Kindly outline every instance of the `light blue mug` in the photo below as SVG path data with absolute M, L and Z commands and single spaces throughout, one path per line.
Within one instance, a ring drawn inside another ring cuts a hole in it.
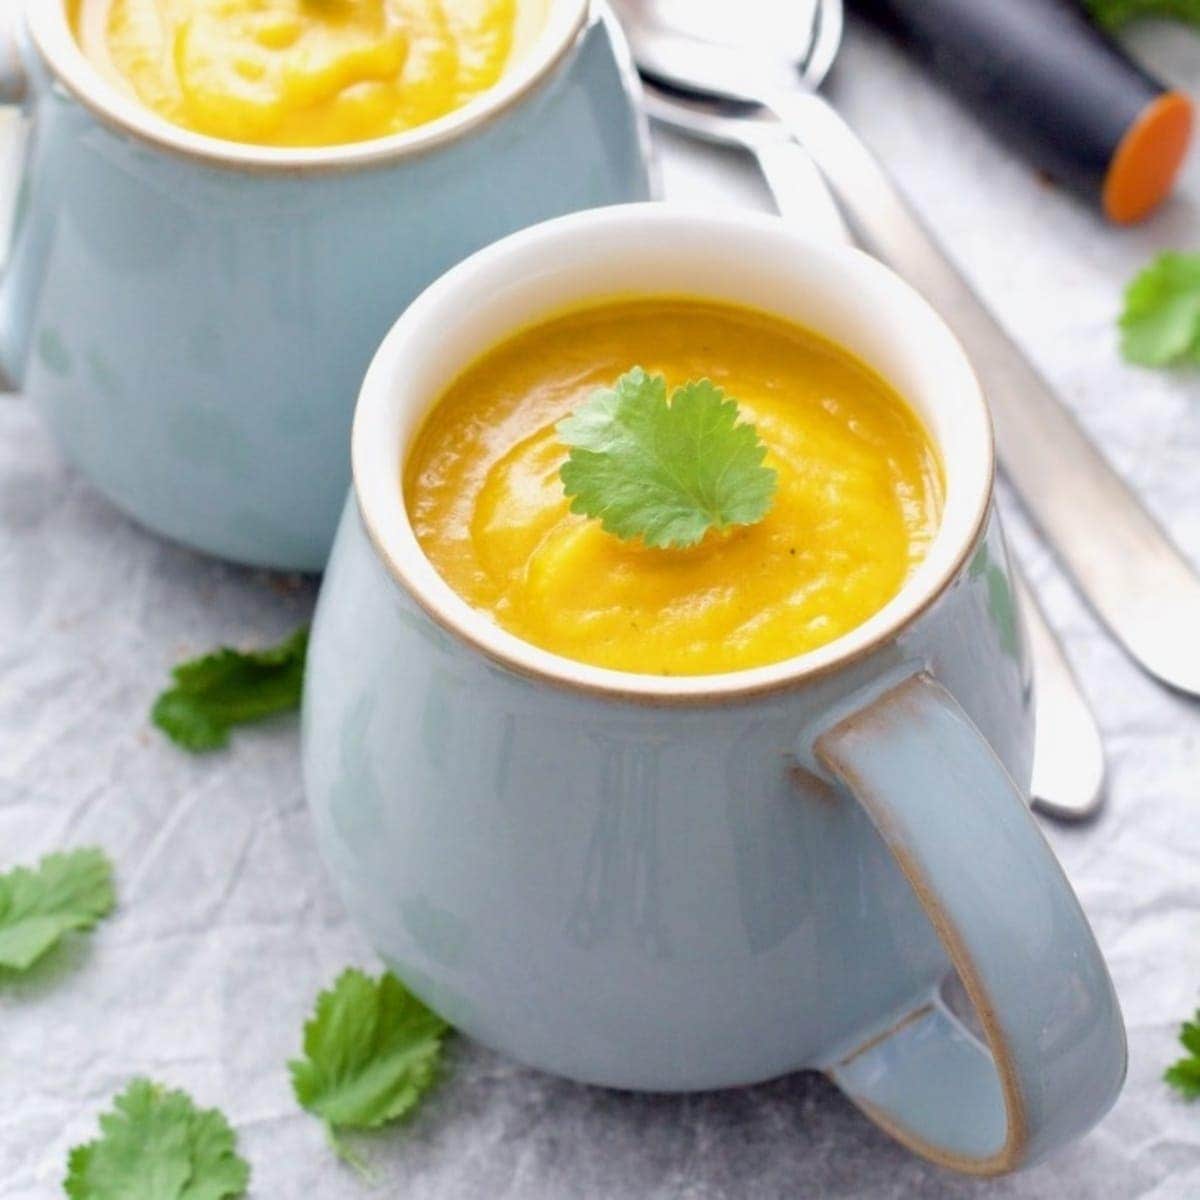
M 69 459 L 115 504 L 160 534 L 215 555 L 259 566 L 317 571 L 327 556 L 350 476 L 347 448 L 354 398 L 373 350 L 407 302 L 451 264 L 503 234 L 565 211 L 647 197 L 644 133 L 632 94 L 634 84 L 616 28 L 584 0 L 547 0 L 547 24 L 536 41 L 494 89 L 453 114 L 408 133 L 364 143 L 317 149 L 271 149 L 224 142 L 171 126 L 102 78 L 82 55 L 68 27 L 63 0 L 9 0 L 0 18 L 0 99 L 22 102 L 32 123 L 11 251 L 0 289 L 0 367 L 36 401 Z
M 993 455 L 987 409 L 964 353 L 939 317 L 902 280 L 857 250 L 801 237 L 773 218 L 710 217 L 642 204 L 566 217 L 508 238 L 453 269 L 415 301 L 384 342 L 363 385 L 353 431 L 354 498 L 345 511 L 320 598 L 307 671 L 303 735 L 306 785 L 323 854 L 350 910 L 385 960 L 431 1005 L 477 1040 L 555 1074 L 622 1088 L 673 1090 L 741 1085 L 805 1067 L 825 1070 L 871 1118 L 917 1152 L 962 1171 L 997 1174 L 1035 1160 L 1089 1128 L 1114 1102 L 1126 1069 L 1124 1028 L 1108 972 L 1078 902 L 1026 807 L 1033 731 L 1027 655 L 992 499 Z M 821 332 L 872 364 L 914 404 L 941 450 L 946 472 L 945 516 L 927 556 L 898 595 L 855 631 L 805 656 L 739 673 L 681 678 L 616 672 L 573 662 L 523 642 L 469 607 L 437 574 L 418 546 L 401 497 L 400 468 L 424 413 L 467 362 L 518 328 L 569 307 L 619 294 L 686 294 L 757 307 Z M 957 971 L 976 1020 L 956 1017 L 943 985 Z

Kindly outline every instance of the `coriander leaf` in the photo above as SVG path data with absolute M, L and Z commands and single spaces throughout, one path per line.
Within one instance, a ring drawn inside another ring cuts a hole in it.
M 1143 17 L 1159 17 L 1173 19 L 1188 23 L 1200 24 L 1200 0 L 1085 0 L 1086 8 L 1097 23 L 1109 29 L 1115 29 L 1136 18 Z
M 1200 363 L 1200 254 L 1163 253 L 1135 277 L 1126 289 L 1124 310 L 1120 318 L 1122 352 L 1127 361 L 1148 366 L 1161 366 L 1189 362 Z
M 289 1063 L 294 1091 L 301 1107 L 323 1119 L 331 1133 L 338 1128 L 370 1129 L 411 1112 L 434 1081 L 443 1039 L 450 1027 L 412 995 L 391 972 L 386 972 L 377 982 L 358 970 L 348 969 L 317 1000 L 314 1016 L 304 1025 L 303 1058 Z
M 15 971 L 25 971 L 44 955 L 69 931 L 90 929 L 113 909 L 115 901 L 111 864 L 103 852 L 96 848 L 85 848 L 69 852 L 49 854 L 35 868 L 18 867 L 0 876 L 0 967 Z
M 196 753 L 225 746 L 231 726 L 299 708 L 309 632 L 306 625 L 277 646 L 257 651 L 243 652 L 225 647 L 203 657 L 178 664 L 173 670 L 174 686 L 159 696 L 151 712 L 152 721 L 180 746 Z
M 113 1111 L 100 1116 L 101 1138 L 70 1151 L 65 1191 L 72 1200 L 229 1200 L 244 1195 L 250 1175 L 248 1164 L 235 1153 L 235 1136 L 219 1110 L 199 1110 L 185 1092 L 168 1090 L 146 1079 L 135 1079 L 114 1102 Z
M 1193 1100 L 1200 1099 L 1200 1011 L 1197 1011 L 1193 1020 L 1183 1024 L 1180 1032 L 1179 1039 L 1184 1048 L 1189 1052 L 1188 1056 L 1181 1059 L 1168 1068 L 1164 1075 L 1165 1081 L 1180 1092 L 1186 1099 Z
M 664 378 L 635 367 L 619 379 L 613 389 L 598 390 L 579 411 L 558 423 L 556 431 L 571 450 L 559 473 L 574 512 L 598 519 L 606 531 L 626 540 L 639 537 L 650 547 L 687 547 L 697 544 L 709 529 L 754 524 L 763 518 L 771 506 L 777 482 L 776 471 L 762 465 L 767 452 L 752 425 L 738 422 L 738 405 L 707 378 L 676 389 L 668 402 Z

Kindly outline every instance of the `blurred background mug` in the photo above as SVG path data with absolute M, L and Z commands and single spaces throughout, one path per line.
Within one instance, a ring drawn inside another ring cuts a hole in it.
M 217 140 L 171 125 L 103 78 L 84 56 L 69 27 L 64 0 L 15 0 L 0 15 L 0 100 L 20 105 L 29 125 L 11 246 L 0 287 L 0 368 L 36 402 L 67 457 L 116 505 L 159 534 L 214 555 L 256 566 L 317 571 L 324 565 L 349 480 L 348 439 L 357 386 L 379 340 L 407 303 L 446 268 L 495 238 L 551 215 L 648 196 L 643 137 L 621 35 L 584 0 L 550 0 L 541 35 L 494 88 L 441 119 L 385 139 L 312 149 L 276 149 Z
M 804 1067 L 824 1069 L 874 1121 L 919 1153 L 962 1171 L 997 1174 L 1034 1160 L 1088 1129 L 1113 1103 L 1125 1071 L 1124 1027 L 1106 967 L 1073 893 L 1026 807 L 1033 736 L 1027 653 L 992 497 L 993 455 L 988 410 L 962 348 L 925 300 L 886 268 L 855 250 L 803 237 L 773 218 L 700 216 L 642 204 L 570 216 L 512 236 L 453 269 L 410 306 L 376 355 L 360 396 L 353 436 L 354 487 L 323 584 L 307 664 L 303 745 L 306 786 L 322 853 L 351 911 L 384 959 L 433 1007 L 471 1036 L 536 1067 L 588 1082 L 633 1089 L 682 1090 L 746 1084 Z M 400 469 L 421 420 L 445 387 L 475 357 L 518 329 L 590 300 L 665 293 L 752 306 L 820 332 L 872 365 L 912 403 L 941 450 L 947 486 L 943 521 L 928 553 L 898 595 L 854 631 L 802 657 L 726 675 L 672 677 L 618 672 L 570 661 L 522 641 L 461 600 L 423 555 L 404 507 Z M 965 1020 L 945 998 L 944 982 L 957 973 L 975 1013 Z

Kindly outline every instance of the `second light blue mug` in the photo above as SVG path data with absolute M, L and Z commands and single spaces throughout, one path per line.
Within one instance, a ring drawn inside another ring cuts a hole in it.
M 320 149 L 271 149 L 224 142 L 171 126 L 106 81 L 85 59 L 70 33 L 63 0 L 7 0 L 0 18 L 0 99 L 22 104 L 31 129 L 12 243 L 0 288 L 0 367 L 40 408 L 67 456 L 114 503 L 160 534 L 215 555 L 258 566 L 317 571 L 325 562 L 350 474 L 347 447 L 354 398 L 371 353 L 405 304 L 446 268 L 493 239 L 548 216 L 647 196 L 643 134 L 620 34 L 587 0 L 549 0 L 543 33 L 493 90 L 441 120 L 392 138 Z
M 1125 1033 L 1108 972 L 1076 899 L 1026 806 L 1033 734 L 1027 655 L 993 503 L 990 421 L 975 377 L 952 333 L 911 287 L 858 251 L 801 237 L 774 219 L 707 217 L 644 204 L 567 217 L 508 238 L 452 270 L 413 304 L 383 344 L 363 385 L 353 435 L 354 488 L 325 578 L 310 647 L 304 711 L 304 774 L 322 853 L 352 912 L 385 960 L 432 1006 L 472 1037 L 543 1069 L 592 1083 L 675 1091 L 750 1083 L 804 1067 L 824 1069 L 874 1121 L 921 1154 L 966 1172 L 999 1173 L 1033 1161 L 1088 1129 L 1112 1104 L 1125 1073 Z M 754 306 L 822 332 L 877 368 L 918 410 L 943 454 L 947 488 L 943 522 L 926 558 L 893 601 L 849 634 L 802 657 L 749 671 L 693 678 L 630 674 L 583 665 L 524 643 L 469 607 L 438 575 L 418 545 L 401 496 L 400 466 L 429 405 L 471 359 L 519 328 L 572 306 L 617 296 L 670 293 Z M 957 971 L 977 1019 L 963 1022 L 945 996 L 944 982 Z

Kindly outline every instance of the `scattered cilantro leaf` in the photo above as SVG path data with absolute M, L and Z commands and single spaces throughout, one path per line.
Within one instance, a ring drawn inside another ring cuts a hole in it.
M 168 1090 L 146 1079 L 135 1079 L 114 1102 L 112 1111 L 100 1116 L 101 1138 L 70 1150 L 65 1192 L 73 1200 L 230 1200 L 244 1195 L 250 1175 L 248 1164 L 236 1154 L 234 1133 L 219 1110 L 199 1110 L 185 1092 Z
M 1087 9 L 1094 20 L 1106 29 L 1115 29 L 1138 17 L 1158 17 L 1178 20 L 1187 23 L 1200 24 L 1200 0 L 1085 0 Z
M 1160 255 L 1132 280 L 1125 292 L 1125 307 L 1120 319 L 1122 353 L 1128 361 L 1147 366 L 1162 366 L 1184 363 L 1200 363 L 1200 255 L 1170 252 Z
M 116 906 L 111 864 L 103 852 L 95 847 L 45 855 L 36 868 L 18 867 L 0 876 L 0 968 L 24 972 L 46 954 L 69 931 L 90 929 Z
M 1188 1052 L 1188 1056 L 1181 1059 L 1168 1068 L 1164 1075 L 1164 1080 L 1189 1100 L 1200 1100 L 1200 1011 L 1197 1011 L 1192 1021 L 1183 1022 L 1178 1040 Z
M 317 1000 L 314 1015 L 304 1026 L 302 1058 L 288 1063 L 296 1098 L 303 1108 L 322 1119 L 337 1152 L 354 1163 L 336 1139 L 337 1129 L 370 1129 L 411 1113 L 435 1080 L 444 1037 L 451 1027 L 412 995 L 390 971 L 376 981 L 359 970 L 348 969 Z
M 579 411 L 558 423 L 557 432 L 571 450 L 559 473 L 574 512 L 599 519 L 605 531 L 627 540 L 639 537 L 650 547 L 687 547 L 697 544 L 709 529 L 757 523 L 770 509 L 777 482 L 776 471 L 762 465 L 766 450 L 752 425 L 738 422 L 738 405 L 707 378 L 675 389 L 668 403 L 664 378 L 635 367 L 620 378 L 613 389 L 599 389 Z
M 195 753 L 225 747 L 231 726 L 299 708 L 300 704 L 309 631 L 306 625 L 274 647 L 245 653 L 225 646 L 208 655 L 178 664 L 172 671 L 174 686 L 159 696 L 151 712 L 152 722 L 180 746 Z

